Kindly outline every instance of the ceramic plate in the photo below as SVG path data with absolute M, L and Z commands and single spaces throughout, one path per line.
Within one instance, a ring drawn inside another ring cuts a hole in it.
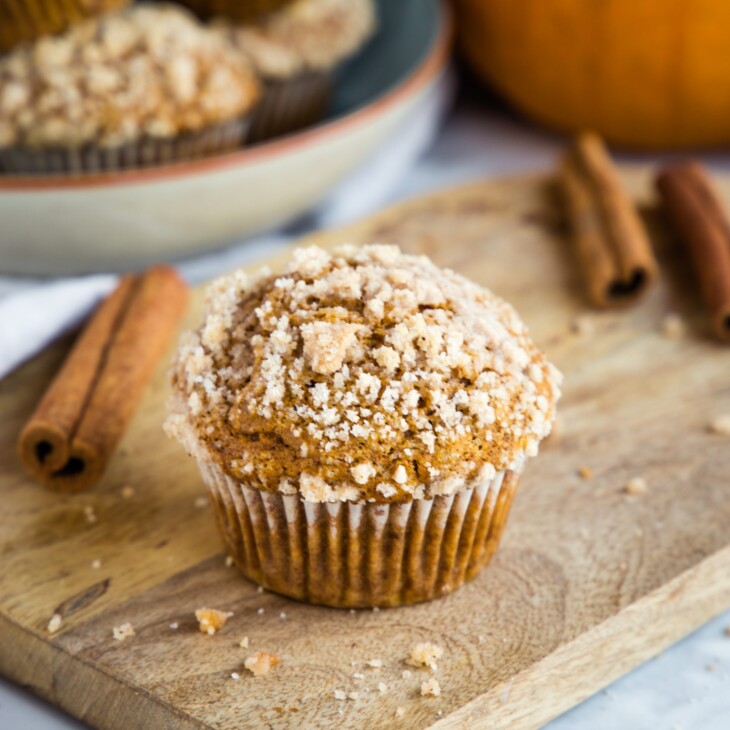
M 329 116 L 322 124 L 291 136 L 229 154 L 190 163 L 137 171 L 69 177 L 0 177 L 0 271 L 33 274 L 75 273 L 135 267 L 154 260 L 176 258 L 220 247 L 294 217 L 308 210 L 414 114 L 447 64 L 451 30 L 448 14 L 438 0 L 379 0 L 380 30 L 364 51 L 343 70 Z

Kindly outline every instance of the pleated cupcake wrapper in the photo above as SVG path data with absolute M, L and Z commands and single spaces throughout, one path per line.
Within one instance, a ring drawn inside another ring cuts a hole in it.
M 44 35 L 59 33 L 76 23 L 84 19 L 97 16 L 128 4 L 130 0 L 97 0 L 93 2 L 86 0 L 0 0 L 0 51 L 6 51 L 18 44 L 32 41 Z
M 334 84 L 334 71 L 312 72 L 298 75 L 289 80 L 265 82 L 262 96 L 254 113 L 249 138 L 250 143 L 257 143 L 292 133 L 317 123 L 323 119 L 328 109 Z
M 193 160 L 238 149 L 243 145 L 250 127 L 250 119 L 238 119 L 228 123 L 169 139 L 147 137 L 137 142 L 115 147 L 43 148 L 11 147 L 0 149 L 0 171 L 9 174 L 76 174 L 117 171 L 143 168 Z
M 490 482 L 449 495 L 398 504 L 350 503 L 317 503 L 303 500 L 297 495 L 263 492 L 228 477 L 214 464 L 199 462 L 202 475 L 210 493 L 218 525 L 230 556 L 249 579 L 270 590 L 311 603 L 350 608 L 403 605 L 429 600 L 449 593 L 473 577 L 488 563 L 499 543 L 516 488 L 518 475 L 513 471 L 500 472 Z

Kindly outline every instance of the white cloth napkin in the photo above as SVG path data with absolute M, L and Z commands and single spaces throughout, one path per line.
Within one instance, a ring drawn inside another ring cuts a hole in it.
M 191 283 L 198 283 L 226 271 L 253 261 L 276 248 L 285 246 L 298 236 L 316 229 L 344 224 L 373 212 L 386 203 L 392 191 L 420 157 L 433 143 L 441 123 L 454 98 L 455 81 L 453 72 L 449 69 L 429 92 L 395 136 L 358 171 L 342 183 L 316 211 L 303 222 L 282 232 L 248 241 L 226 250 L 187 260 L 179 264 L 180 273 Z M 111 291 L 117 280 L 117 276 L 104 274 L 58 280 L 0 277 L 0 375 L 1 379 L 64 332 L 79 324 L 105 295 Z

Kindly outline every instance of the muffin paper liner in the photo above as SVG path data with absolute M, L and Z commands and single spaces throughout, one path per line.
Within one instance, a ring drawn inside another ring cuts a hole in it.
M 0 0 L 0 51 L 6 51 L 18 44 L 32 41 L 42 36 L 61 32 L 73 24 L 87 18 L 98 16 L 108 11 L 127 5 L 130 0 L 44 0 Z
M 169 164 L 197 159 L 234 150 L 242 146 L 246 138 L 250 123 L 249 119 L 237 119 L 228 123 L 169 139 L 145 138 L 137 142 L 110 148 L 91 146 L 76 148 L 43 148 L 11 147 L 0 149 L 0 171 L 10 174 L 77 174 L 126 170 Z
M 294 132 L 317 123 L 323 119 L 328 109 L 334 85 L 335 72 L 331 71 L 305 73 L 284 81 L 265 81 L 262 97 L 253 115 L 252 124 L 248 140 L 253 143 L 261 142 Z
M 487 483 L 446 496 L 389 504 L 339 502 L 322 504 L 304 500 L 298 495 L 263 492 L 230 478 L 217 465 L 198 460 L 202 476 L 210 492 L 216 518 L 229 554 L 246 576 L 266 589 L 315 604 L 352 608 L 397 606 L 429 600 L 449 593 L 473 577 L 488 563 L 499 543 L 514 495 L 519 475 L 512 471 L 500 472 Z

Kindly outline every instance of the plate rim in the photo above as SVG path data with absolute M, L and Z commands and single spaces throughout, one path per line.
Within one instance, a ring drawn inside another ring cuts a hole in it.
M 345 133 L 368 122 L 372 118 L 385 113 L 402 99 L 416 94 L 443 70 L 448 61 L 454 34 L 454 18 L 450 7 L 442 0 L 437 1 L 439 19 L 436 36 L 426 55 L 412 71 L 393 87 L 369 103 L 343 116 L 279 140 L 225 154 L 182 163 L 176 163 L 144 169 L 74 175 L 20 175 L 0 176 L 0 193 L 99 188 L 103 188 L 161 182 L 177 178 L 187 178 L 200 174 L 220 172 L 246 164 L 254 164 L 315 145 L 325 138 Z

